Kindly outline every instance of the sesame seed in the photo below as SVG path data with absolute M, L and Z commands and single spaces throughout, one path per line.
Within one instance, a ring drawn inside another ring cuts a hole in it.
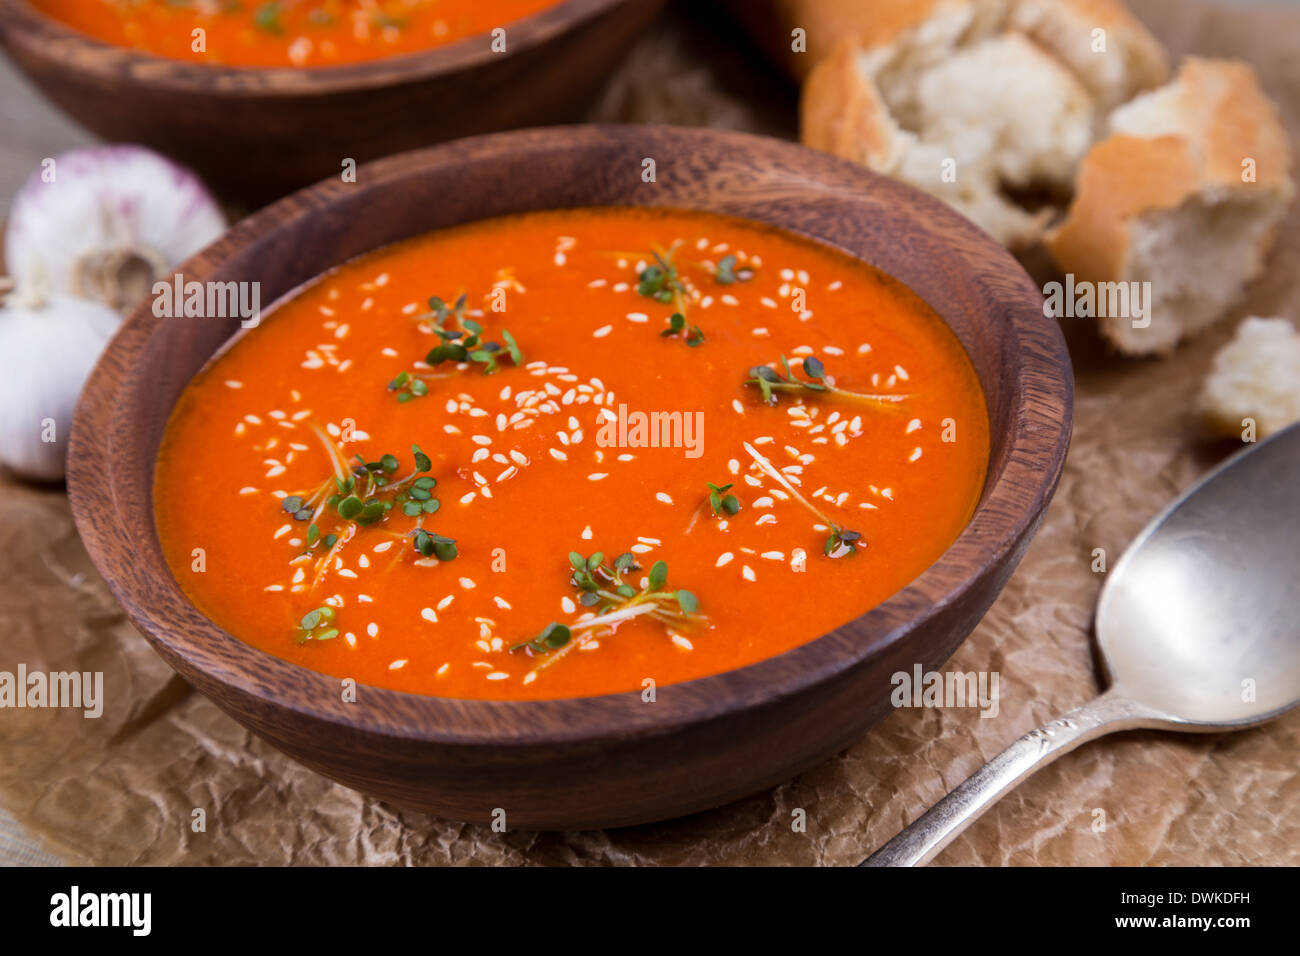
M 607 473 L 592 473 L 587 476 L 589 481 L 598 481 L 603 479 L 607 477 Z
M 737 399 L 732 399 L 732 406 L 736 413 L 743 415 L 744 413 L 744 409 L 742 403 Z
M 922 455 L 922 450 L 920 447 L 916 447 L 911 454 L 909 458 L 909 462 L 914 462 L 918 460 Z
M 389 666 L 389 670 L 395 670 L 403 668 L 408 663 L 408 659 L 400 659 L 392 662 Z
M 729 563 L 733 560 L 734 556 L 732 552 L 725 552 L 719 556 L 714 567 L 722 567 Z
M 377 636 L 378 632 L 378 627 L 376 623 L 372 622 L 367 625 L 366 630 L 367 634 L 371 637 Z
M 661 492 L 656 493 L 656 499 L 666 504 L 673 505 L 673 499 L 667 493 Z
M 756 575 L 752 568 L 748 565 L 742 565 L 742 576 L 747 580 L 751 582 L 756 581 Z
M 431 608 L 426 607 L 421 610 L 420 615 L 423 619 L 432 623 L 438 623 L 437 613 Z
M 455 599 L 455 595 L 449 594 L 442 599 L 436 606 L 439 611 L 444 610 L 453 603 Z
M 672 642 L 677 646 L 689 651 L 693 649 L 693 645 L 688 639 L 681 635 L 674 634 L 672 637 Z

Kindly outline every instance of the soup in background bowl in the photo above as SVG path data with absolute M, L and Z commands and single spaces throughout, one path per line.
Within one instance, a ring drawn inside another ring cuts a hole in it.
M 499 29 L 508 37 L 508 28 L 522 18 L 558 4 L 562 0 L 245 0 L 30 0 L 34 8 L 91 37 L 110 44 L 180 61 L 242 67 L 327 67 L 428 50 Z
M 438 15 L 421 0 L 411 0 L 409 17 L 396 17 L 387 0 L 363 7 L 354 0 L 243 0 L 236 4 L 170 0 L 0 0 L 0 48 L 42 93 L 79 123 L 106 140 L 150 146 L 197 172 L 221 197 L 253 208 L 323 178 L 350 179 L 359 164 L 400 151 L 498 130 L 575 120 L 583 115 L 659 11 L 665 0 L 438 0 Z
M 784 780 L 841 749 L 890 711 L 891 674 L 940 667 L 988 608 L 1024 551 L 1056 484 L 1070 433 L 1071 373 L 1058 326 L 1043 318 L 1039 291 L 1005 250 L 936 200 L 827 156 L 757 136 L 661 127 L 569 127 L 483 137 L 379 161 L 353 183 L 325 182 L 260 212 L 179 269 L 186 283 L 253 283 L 276 309 L 241 337 L 239 317 L 160 315 L 148 304 L 127 319 L 83 391 L 71 437 L 68 484 L 82 540 L 128 614 L 169 664 L 242 724 L 311 768 L 382 799 L 454 818 L 486 822 L 501 808 L 512 828 L 578 828 L 647 822 L 714 806 Z M 601 446 L 591 428 L 610 403 L 636 411 L 705 410 L 704 449 Z M 672 615 L 627 614 L 591 648 L 580 625 L 644 591 Z M 934 423 L 948 404 L 958 432 L 947 466 Z M 399 561 L 390 572 L 375 536 L 390 530 Z M 504 313 L 483 298 L 498 281 L 507 290 Z M 349 533 L 341 510 L 377 521 Z M 525 685 L 526 673 L 565 648 L 573 648 Z M 211 585 L 189 579 L 200 554 L 206 562 Z M 781 291 L 811 290 L 799 313 Z M 504 548 L 505 570 L 493 571 L 488 548 Z M 330 533 L 339 563 L 318 561 Z M 437 671 L 462 683 L 439 695 Z M 645 158 L 656 158 L 655 182 L 642 180 Z M 977 438 L 981 414 L 988 419 L 986 455 Z M 799 547 L 807 570 L 789 567 Z

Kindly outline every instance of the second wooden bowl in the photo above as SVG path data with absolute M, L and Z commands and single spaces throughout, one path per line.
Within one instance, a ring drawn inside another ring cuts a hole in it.
M 429 51 L 330 68 L 231 68 L 171 60 L 98 42 L 36 11 L 24 0 L 0 0 L 0 45 L 48 98 L 89 129 L 109 140 L 149 145 L 197 171 L 222 197 L 258 204 L 329 176 L 340 177 L 345 159 L 363 162 L 397 152 L 473 134 L 576 119 L 597 96 L 604 81 L 662 6 L 665 0 L 568 0 L 507 26 L 507 53 L 492 52 L 488 36 L 472 37 Z
M 636 692 L 580 699 L 513 702 L 441 699 L 362 686 L 355 702 L 341 700 L 338 680 L 271 657 L 218 628 L 189 603 L 164 562 L 154 523 L 151 486 L 157 449 L 170 410 L 188 381 L 238 327 L 237 320 L 160 320 L 146 304 L 128 319 L 92 375 L 78 406 L 69 453 L 69 485 L 75 518 L 89 552 L 128 614 L 172 667 L 241 723 L 299 761 L 351 787 L 399 804 L 462 820 L 487 821 L 503 810 L 509 827 L 573 829 L 653 821 L 712 807 L 786 780 L 840 750 L 889 712 L 892 673 L 940 667 L 980 619 L 1013 571 L 1057 483 L 1070 434 L 1073 377 L 1058 325 L 1042 317 L 1041 294 L 1008 252 L 938 201 L 840 160 L 790 144 L 740 134 L 661 127 L 570 127 L 487 136 L 386 159 L 367 167 L 356 185 L 329 181 L 287 198 L 234 227 L 228 235 L 180 268 L 189 281 L 260 281 L 263 301 L 273 301 L 340 262 L 387 243 L 453 224 L 526 210 L 596 205 L 650 205 L 712 211 L 784 227 L 841 248 L 901 279 L 938 311 L 966 347 L 987 398 L 993 447 L 986 486 L 973 520 L 949 550 L 911 585 L 865 615 L 808 644 L 752 666 L 660 689 L 652 705 Z M 657 160 L 656 182 L 641 180 L 646 157 Z

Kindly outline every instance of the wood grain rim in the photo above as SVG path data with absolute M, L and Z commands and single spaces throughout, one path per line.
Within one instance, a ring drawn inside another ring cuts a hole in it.
M 129 317 L 93 371 L 78 404 L 70 441 L 68 485 L 75 519 L 87 549 L 125 611 L 167 661 L 193 684 L 234 688 L 258 715 L 286 711 L 353 733 L 461 746 L 526 747 L 542 744 L 578 745 L 616 732 L 623 741 L 661 735 L 797 696 L 884 653 L 937 617 L 951 618 L 969 590 L 1000 585 L 1038 523 L 1060 476 L 1071 430 L 1074 378 L 1059 325 L 1043 315 L 1041 293 L 1010 253 L 938 200 L 839 159 L 784 142 L 740 133 L 670 127 L 574 126 L 492 134 L 398 155 L 365 165 L 359 178 L 371 195 L 381 195 L 439 171 L 470 170 L 489 160 L 522 157 L 544 169 L 548 157 L 603 150 L 634 156 L 678 150 L 718 167 L 757 156 L 770 166 L 769 185 L 791 200 L 853 207 L 863 214 L 900 217 L 898 256 L 938 238 L 935 268 L 966 270 L 968 286 L 989 303 L 987 321 L 1005 322 L 1010 340 L 1005 352 L 1009 407 L 989 417 L 1012 422 L 1000 462 L 991 468 L 982 499 L 967 529 L 934 565 L 886 602 L 827 635 L 763 662 L 664 688 L 654 708 L 645 706 L 636 692 L 584 698 L 516 702 L 435 698 L 364 687 L 368 708 L 339 702 L 339 679 L 291 664 L 255 649 L 215 626 L 189 603 L 174 580 L 145 578 L 131 563 L 142 533 L 157 541 L 152 528 L 132 529 L 120 520 L 130 488 L 119 472 L 119 446 L 140 423 L 125 420 L 123 396 L 149 388 L 148 371 L 138 362 L 160 321 L 145 304 Z M 331 179 L 287 197 L 235 225 L 225 236 L 178 268 L 188 279 L 227 278 L 219 269 L 237 255 L 257 252 L 271 239 L 350 199 L 352 186 Z M 693 208 L 710 209 L 711 195 L 701 193 Z M 311 263 L 317 274 L 336 263 Z M 845 249 L 871 262 L 864 249 Z
M 108 44 L 75 30 L 35 9 L 24 0 L 0 0 L 0 45 L 19 47 L 68 71 L 98 78 L 106 82 L 120 82 L 125 78 L 160 90 L 237 98 L 269 98 L 314 96 L 398 86 L 462 72 L 533 49 L 619 6 L 629 0 L 562 0 L 557 5 L 507 24 L 507 51 L 502 54 L 492 53 L 483 33 L 422 52 L 407 53 L 361 63 L 324 67 L 232 67 L 191 63 Z

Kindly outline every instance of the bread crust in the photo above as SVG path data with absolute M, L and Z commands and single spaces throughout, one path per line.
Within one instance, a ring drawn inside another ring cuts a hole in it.
M 848 159 L 879 171 L 891 171 L 897 163 L 900 148 L 899 131 L 873 81 L 860 70 L 858 63 L 859 47 L 854 40 L 844 39 L 816 65 L 802 87 L 800 107 L 800 138 L 804 145 Z
M 1090 281 L 1118 281 L 1127 277 L 1134 219 L 1150 211 L 1174 208 L 1192 196 L 1256 189 L 1271 192 L 1279 203 L 1289 203 L 1295 191 L 1290 178 L 1291 150 L 1275 107 L 1264 93 L 1251 66 L 1237 61 L 1188 58 L 1171 86 L 1147 95 L 1165 100 L 1160 125 L 1171 132 L 1147 137 L 1116 131 L 1093 147 L 1083 160 L 1077 178 L 1076 195 L 1064 222 L 1045 237 L 1046 246 L 1062 271 Z M 1243 182 L 1243 159 L 1255 159 L 1257 182 Z M 1111 121 L 1122 128 L 1128 125 L 1123 109 Z M 1147 108 L 1139 99 L 1131 107 Z
M 1010 25 L 1025 32 L 1078 75 L 1103 108 L 1109 110 L 1142 91 L 1161 85 L 1169 79 L 1170 67 L 1167 52 L 1158 40 L 1121 0 L 1017 0 Z M 1107 55 L 1117 55 L 1123 58 L 1119 84 L 1113 88 L 1097 80 L 1091 68 L 1098 54 L 1092 50 L 1093 32 L 1096 28 L 1106 31 Z

